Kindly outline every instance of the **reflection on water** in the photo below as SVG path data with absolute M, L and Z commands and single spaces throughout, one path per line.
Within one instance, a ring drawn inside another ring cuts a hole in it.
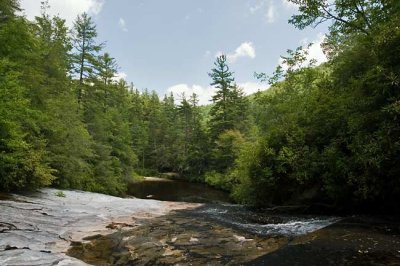
M 183 181 L 169 180 L 158 178 L 152 178 L 147 180 L 139 182 L 131 183 L 128 188 L 128 194 L 136 197 L 145 199 L 148 198 L 167 201 L 193 202 L 198 203 L 221 202 L 231 202 L 228 193 L 214 189 L 206 185 L 197 183 L 191 183 Z
M 95 265 L 268 265 L 384 265 L 400 265 L 400 239 L 398 231 L 393 231 L 393 227 L 371 223 L 365 219 L 349 218 L 342 220 L 336 217 L 303 215 L 289 215 L 251 210 L 244 206 L 227 203 L 229 199 L 226 193 L 198 184 L 193 184 L 185 182 L 151 179 L 130 185 L 129 192 L 136 197 L 175 201 L 206 202 L 197 208 L 175 211 L 164 216 L 142 221 L 134 228 L 127 228 L 106 236 L 98 235 L 85 241 L 74 243 L 67 254 Z M 399 231 L 400 226 L 395 224 Z
M 312 216 L 306 215 L 298 216 L 277 214 L 261 212 L 256 212 L 240 205 L 230 204 L 228 193 L 214 189 L 202 184 L 156 178 L 152 178 L 141 182 L 131 184 L 129 188 L 129 194 L 139 198 L 150 198 L 159 200 L 174 201 L 181 201 L 203 203 L 208 203 L 202 207 L 188 212 L 192 216 L 198 217 L 200 219 L 207 219 L 250 233 L 261 235 L 281 235 L 292 236 L 305 234 L 320 229 L 339 220 L 334 217 Z

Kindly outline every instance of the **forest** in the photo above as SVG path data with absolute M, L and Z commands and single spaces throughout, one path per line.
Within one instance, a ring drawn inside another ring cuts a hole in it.
M 386 211 L 399 212 L 400 193 L 400 0 L 340 0 L 330 1 L 308 0 L 289 0 L 298 6 L 298 13 L 293 15 L 289 21 L 295 28 L 317 27 L 320 23 L 329 23 L 329 31 L 323 44 L 323 49 L 329 61 L 317 67 L 313 61 L 307 62 L 307 46 L 290 49 L 282 56 L 284 67 L 279 65 L 274 73 L 254 73 L 256 78 L 270 88 L 247 97 L 235 82 L 235 74 L 230 71 L 225 55 L 218 56 L 208 74 L 211 85 L 218 89 L 209 106 L 199 106 L 198 95 L 183 95 L 177 105 L 173 95 L 158 95 L 153 91 L 140 91 L 123 79 L 116 79 L 118 67 L 116 60 L 106 50 L 106 45 L 98 41 L 96 27 L 91 17 L 84 13 L 77 17 L 72 29 L 67 28 L 64 18 L 48 15 L 46 1 L 42 7 L 42 15 L 31 21 L 22 15 L 18 0 L 0 0 L 0 191 L 22 192 L 46 186 L 92 191 L 114 195 L 125 195 L 127 184 L 144 176 L 157 175 L 168 172 L 192 182 L 202 182 L 229 192 L 236 202 L 261 207 L 286 204 L 324 204 L 340 209 Z

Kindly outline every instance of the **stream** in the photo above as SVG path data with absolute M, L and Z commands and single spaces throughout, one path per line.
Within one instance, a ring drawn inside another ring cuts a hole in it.
M 129 192 L 133 197 L 121 198 L 89 192 L 63 190 L 64 197 L 57 196 L 60 190 L 46 188 L 34 193 L 24 195 L 10 194 L 0 194 L 0 265 L 122 265 L 305 265 L 400 265 L 400 225 L 398 217 L 390 216 L 349 216 L 345 217 L 313 215 L 292 215 L 266 211 L 258 211 L 231 203 L 227 194 L 204 185 L 152 178 L 133 184 L 129 188 Z
M 129 194 L 139 198 L 170 201 L 204 203 L 194 208 L 173 211 L 166 215 L 149 220 L 142 221 L 135 229 L 121 230 L 111 235 L 95 237 L 86 243 L 78 243 L 69 250 L 68 255 L 78 258 L 95 265 L 400 265 L 400 248 L 399 227 L 397 223 L 388 225 L 389 221 L 367 218 L 306 215 L 288 215 L 255 211 L 240 205 L 231 204 L 228 194 L 205 185 L 155 178 L 149 178 L 144 181 L 129 186 Z

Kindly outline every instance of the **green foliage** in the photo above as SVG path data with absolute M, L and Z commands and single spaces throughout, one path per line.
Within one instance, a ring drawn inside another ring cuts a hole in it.
M 256 72 L 256 77 L 271 84 L 270 89 L 247 98 L 235 83 L 225 56 L 218 57 L 209 75 L 217 91 L 210 106 L 198 107 L 198 95 L 180 96 L 178 105 L 172 95 L 167 95 L 162 99 L 154 92 L 140 92 L 122 80 L 114 80 L 118 67 L 114 59 L 96 41 L 96 26 L 86 13 L 78 16 L 71 36 L 63 19 L 46 15 L 47 3 L 43 2 L 42 13 L 33 23 L 17 15 L 18 1 L 0 1 L 0 133 L 0 190 L 10 191 L 33 189 L 50 185 L 62 188 L 82 189 L 117 195 L 125 193 L 127 182 L 140 178 L 138 174 L 151 175 L 166 172 L 191 180 L 199 180 L 230 192 L 238 202 L 265 206 L 273 204 L 309 203 L 316 202 L 330 204 L 340 208 L 398 208 L 397 203 L 400 197 L 400 123 L 400 58 L 400 2 L 394 0 L 330 1 L 314 1 L 290 0 L 299 5 L 299 13 L 292 17 L 291 23 L 300 29 L 330 20 L 330 32 L 323 46 L 330 59 L 328 63 L 315 67 L 315 61 L 307 62 L 308 51 L 302 47 L 289 51 L 281 58 L 286 67 L 279 66 L 271 76 Z
M 46 160 L 55 171 L 54 174 L 57 178 L 53 184 L 64 188 L 88 189 L 92 180 L 91 181 L 92 170 L 88 160 L 93 156 L 90 148 L 91 138 L 86 128 L 78 111 L 79 107 L 75 98 L 74 89 L 70 87 L 70 81 L 66 74 L 69 68 L 69 61 L 68 54 L 71 48 L 70 40 L 68 36 L 68 30 L 65 25 L 65 21 L 57 17 L 51 18 L 46 14 L 44 8 L 42 16 L 36 18 L 36 22 L 34 30 L 37 37 L 40 62 L 46 62 L 46 64 L 37 64 L 35 67 L 37 75 L 40 75 L 45 82 L 35 85 L 41 88 L 39 93 L 35 93 L 36 104 L 36 108 L 41 110 L 42 114 L 40 122 L 41 133 L 46 139 L 46 147 L 47 153 Z
M 62 191 L 57 191 L 56 193 L 55 191 L 55 196 L 60 197 L 66 197 L 66 194 Z
M 97 59 L 97 54 L 101 49 L 103 45 L 96 44 L 97 31 L 96 26 L 89 15 L 85 12 L 77 17 L 74 23 L 72 41 L 73 39 L 73 45 L 75 49 L 75 53 L 73 53 L 71 59 L 73 66 L 72 72 L 78 75 L 79 79 L 79 84 L 77 87 L 77 93 L 78 103 L 80 103 L 85 93 L 85 89 L 89 89 L 88 84 L 84 84 L 85 80 L 92 77 L 95 67 L 101 64 Z M 103 59 L 108 57 L 100 57 L 100 59 Z
M 222 176 L 226 174 L 228 169 L 233 165 L 236 155 L 237 146 L 243 139 L 241 132 L 245 132 L 248 127 L 247 118 L 248 103 L 241 90 L 234 82 L 233 73 L 229 71 L 225 55 L 222 55 L 216 59 L 215 66 L 209 75 L 212 79 L 211 85 L 217 88 L 216 94 L 213 97 L 213 104 L 210 109 L 208 125 L 209 129 L 211 151 L 210 155 L 211 159 L 210 166 L 207 170 L 213 170 L 206 175 L 206 182 L 226 189 L 232 185 L 228 184 L 224 185 Z
M 100 47 L 93 42 L 96 35 L 95 27 L 88 15 L 79 16 L 75 25 L 76 35 L 70 36 L 64 20 L 57 17 L 52 18 L 47 15 L 47 4 L 43 2 L 42 13 L 32 24 L 23 18 L 1 11 L 7 16 L 0 30 L 1 47 L 0 78 L 1 97 L 0 116 L 1 133 L 0 155 L 1 189 L 6 191 L 33 189 L 43 186 L 52 185 L 64 188 L 72 188 L 89 190 L 113 194 L 122 194 L 125 190 L 125 184 L 135 176 L 136 156 L 132 148 L 132 141 L 129 118 L 125 111 L 129 109 L 129 94 L 124 83 L 117 83 L 113 81 L 116 70 L 115 62 L 107 53 L 99 57 L 94 57 Z M 80 75 L 77 83 L 69 74 L 71 62 L 75 63 L 75 68 Z M 77 54 L 71 56 L 71 37 L 74 42 Z M 18 6 L 10 5 L 8 10 L 18 10 Z M 91 86 L 83 82 L 90 81 Z M 77 87 L 81 92 L 76 94 Z
M 216 147 L 213 151 L 212 157 L 215 161 L 213 163 L 219 171 L 214 170 L 209 172 L 206 172 L 205 177 L 205 182 L 210 185 L 219 188 L 230 191 L 237 183 L 237 178 L 234 174 L 230 168 L 234 165 L 235 161 L 241 152 L 243 148 L 245 141 L 243 135 L 239 131 L 235 130 L 227 130 L 221 134 L 216 142 Z
M 32 126 L 36 114 L 29 106 L 29 102 L 25 95 L 26 89 L 19 81 L 21 74 L 12 70 L 13 65 L 6 60 L 0 60 L 0 127 L 0 189 L 7 191 L 13 190 L 32 189 L 42 186 L 51 184 L 54 177 L 51 170 L 44 160 L 46 152 L 45 153 L 43 140 L 37 137 Z
M 398 53 L 400 45 L 399 30 L 394 25 L 399 24 L 398 16 L 386 17 L 387 10 L 377 10 L 375 4 L 357 1 L 359 6 L 361 2 L 371 24 L 370 28 L 363 24 L 358 24 L 357 19 L 349 15 L 346 19 L 355 19 L 350 24 L 340 21 L 335 22 L 331 34 L 338 32 L 347 38 L 335 44 L 340 48 L 328 64 L 317 68 L 289 68 L 302 63 L 302 56 L 297 56 L 301 49 L 295 52 L 289 51 L 287 62 L 290 62 L 288 70 L 282 74 L 284 81 L 275 84 L 266 93 L 258 95 L 252 110 L 255 121 L 260 128 L 258 142 L 248 144 L 241 152 L 229 174 L 234 175 L 239 182 L 232 190 L 234 196 L 238 201 L 258 205 L 263 205 L 299 202 L 307 203 L 316 201 L 335 205 L 339 208 L 397 209 L 394 203 L 398 201 L 400 194 L 398 178 L 399 134 L 398 113 L 399 89 L 398 74 L 399 66 Z M 304 3 L 309 9 L 300 9 L 302 14 L 295 23 L 310 23 L 310 18 L 324 17 L 318 10 L 326 3 L 309 1 Z M 330 8 L 351 8 L 352 1 L 346 6 L 343 1 L 336 1 Z M 362 34 L 355 28 L 351 29 L 355 24 L 366 29 L 369 34 Z
M 15 16 L 13 12 L 18 9 L 15 2 L 8 0 L 10 9 L 4 13 L 8 19 L 4 20 L 0 30 L 0 41 L 2 44 L 0 48 L 0 168 L 0 189 L 8 191 L 14 190 L 33 189 L 50 184 L 54 179 L 54 171 L 50 168 L 45 160 L 46 155 L 45 144 L 45 140 L 39 135 L 38 121 L 42 113 L 31 106 L 31 91 L 27 81 L 31 76 L 30 69 L 25 65 L 34 59 L 30 45 L 34 45 L 35 41 L 30 32 L 29 24 L 22 19 Z M 1 9 L 5 8 L 2 4 Z
M 1 1 L 0 2 L 0 25 L 7 22 L 11 19 L 15 18 L 15 14 L 17 11 L 21 11 L 18 4 L 18 0 L 3 0 Z
M 216 59 L 215 66 L 209 74 L 212 79 L 211 85 L 216 87 L 217 91 L 213 97 L 213 104 L 210 111 L 209 129 L 210 135 L 212 140 L 216 140 L 220 134 L 229 129 L 239 129 L 246 117 L 247 102 L 244 98 L 242 91 L 234 82 L 233 72 L 230 72 L 226 60 L 227 60 L 225 55 L 221 55 Z
M 231 188 L 230 181 L 228 175 L 219 173 L 215 171 L 211 171 L 206 173 L 204 179 L 206 183 L 214 187 L 215 187 L 229 191 L 232 187 Z

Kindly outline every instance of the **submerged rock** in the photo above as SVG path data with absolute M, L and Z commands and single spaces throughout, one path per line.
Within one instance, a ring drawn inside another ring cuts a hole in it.
M 284 266 L 299 265 L 316 266 L 320 265 L 329 266 L 343 265 L 360 266 L 400 265 L 400 226 L 398 221 L 394 222 L 389 219 L 381 219 L 377 217 L 350 217 L 344 219 L 339 222 L 317 231 L 294 238 L 289 244 L 270 254 L 267 254 L 247 263 L 246 265 L 256 266 L 267 265 Z
M 163 202 L 154 200 L 124 199 L 100 194 L 76 191 L 61 191 L 50 189 L 44 189 L 35 194 L 25 196 L 4 194 L 0 196 L 0 265 L 132 265 L 384 265 L 400 265 L 400 227 L 398 221 L 379 220 L 375 217 L 355 217 L 340 219 L 335 217 L 300 215 L 278 215 L 273 213 L 255 212 L 241 206 L 229 204 L 202 204 Z
M 174 211 L 164 216 L 145 221 L 139 227 L 103 236 L 90 242 L 80 243 L 69 250 L 68 254 L 93 265 L 280 265 L 284 266 L 299 265 L 303 266 L 316 265 L 400 265 L 400 230 L 399 223 L 389 224 L 386 220 L 378 221 L 376 217 L 369 220 L 365 217 L 338 219 L 333 217 L 286 216 L 274 217 L 269 224 L 260 224 L 250 223 L 255 219 L 244 219 L 246 210 L 237 206 L 225 206 L 205 205 L 192 210 L 184 210 Z
M 67 254 L 80 259 L 90 264 L 99 265 L 239 265 L 267 253 L 272 252 L 287 244 L 290 239 L 286 236 L 264 237 L 230 228 L 209 219 L 199 219 L 190 212 L 184 211 L 176 211 L 164 216 L 145 221 L 142 225 L 133 229 L 104 236 L 89 243 L 82 243 L 71 248 Z M 125 264 L 118 264 L 117 261 L 124 261 Z M 93 254 L 101 254 L 94 258 Z M 104 251 L 105 246 L 109 253 Z

